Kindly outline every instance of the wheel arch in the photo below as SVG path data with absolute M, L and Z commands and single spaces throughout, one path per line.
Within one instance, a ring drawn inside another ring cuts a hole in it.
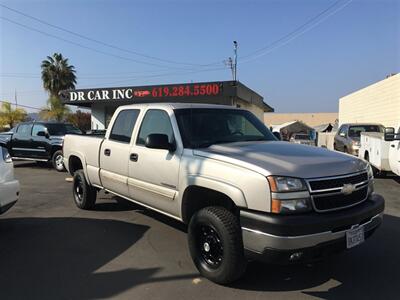
M 247 208 L 247 204 L 243 192 L 235 186 L 212 179 L 200 177 L 190 177 L 188 185 L 183 192 L 181 204 L 181 214 L 183 222 L 188 223 L 195 212 L 207 206 L 222 206 L 233 212 L 238 212 L 238 207 L 242 207 Z

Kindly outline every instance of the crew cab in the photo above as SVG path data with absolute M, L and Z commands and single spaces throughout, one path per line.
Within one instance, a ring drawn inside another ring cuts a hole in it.
M 32 160 L 42 163 L 51 162 L 54 168 L 58 171 L 64 171 L 62 149 L 62 145 L 65 134 L 82 134 L 82 132 L 71 124 L 66 123 L 46 122 L 25 122 L 19 124 L 8 132 L 2 133 L 0 135 L 0 139 L 5 145 L 13 159 Z
M 193 262 L 203 276 L 215 282 L 223 284 L 236 280 L 243 274 L 248 260 L 261 260 L 274 263 L 287 263 L 313 260 L 338 251 L 351 248 L 360 244 L 381 224 L 384 208 L 384 199 L 373 191 L 373 173 L 368 163 L 353 156 L 320 148 L 279 141 L 258 118 L 248 111 L 228 106 L 199 104 L 152 103 L 121 106 L 115 112 L 104 138 L 92 136 L 66 135 L 63 149 L 65 166 L 73 176 L 73 200 L 80 209 L 91 209 L 95 206 L 97 192 L 102 189 L 188 224 L 188 245 Z

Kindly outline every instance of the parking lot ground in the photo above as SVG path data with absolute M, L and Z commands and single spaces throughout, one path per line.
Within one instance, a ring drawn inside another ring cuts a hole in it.
M 72 200 L 71 183 L 65 180 L 68 174 L 40 167 L 31 162 L 18 162 L 15 169 L 16 175 L 21 184 L 21 197 L 18 203 L 8 212 L 0 217 L 0 299 L 102 299 L 106 298 L 123 299 L 361 299 L 400 299 L 400 180 L 393 177 L 376 179 L 376 191 L 386 197 L 386 214 L 381 228 L 361 246 L 321 262 L 305 265 L 283 266 L 268 265 L 254 262 L 249 264 L 248 270 L 244 278 L 228 287 L 220 286 L 200 277 L 190 258 L 186 241 L 185 226 L 173 220 L 101 192 L 94 211 L 83 211 L 76 208 Z

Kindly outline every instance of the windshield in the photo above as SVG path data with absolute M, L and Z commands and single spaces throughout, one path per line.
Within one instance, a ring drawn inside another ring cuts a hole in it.
M 225 109 L 176 109 L 175 113 L 180 131 L 182 136 L 184 147 L 189 148 L 198 148 L 207 147 L 214 144 L 247 141 L 276 141 L 275 136 L 266 128 L 264 124 L 251 113 L 243 110 Z
M 348 136 L 350 137 L 354 137 L 359 138 L 362 131 L 363 132 L 383 132 L 381 126 L 377 125 L 359 125 L 355 126 L 350 126 L 348 132 Z
M 62 136 L 68 134 L 82 134 L 81 130 L 77 128 L 71 124 L 46 124 L 47 129 L 50 135 L 57 136 Z

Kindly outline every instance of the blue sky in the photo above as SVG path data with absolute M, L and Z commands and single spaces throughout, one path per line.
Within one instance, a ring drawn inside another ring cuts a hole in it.
M 59 51 L 77 68 L 78 87 L 124 86 L 199 81 L 231 80 L 230 70 L 224 67 L 223 60 L 232 55 L 232 41 L 237 39 L 239 46 L 238 79 L 262 95 L 265 101 L 279 112 L 334 112 L 338 110 L 338 98 L 358 89 L 385 78 L 387 74 L 400 72 L 400 0 L 345 0 L 217 1 L 158 1 L 84 0 L 52 1 L 18 0 L 8 1 L 0 0 L 1 4 L 71 31 L 126 50 L 122 51 L 99 44 L 56 29 L 0 6 L 0 100 L 13 100 L 16 88 L 19 103 L 36 107 L 42 107 L 47 99 L 40 78 L 40 63 L 46 56 Z M 333 7 L 315 21 L 310 20 L 329 7 Z M 132 54 L 133 51 L 160 59 L 152 59 Z M 15 22 L 45 33 L 39 33 L 11 22 Z M 267 48 L 247 58 L 254 50 Z M 309 21 L 308 25 L 295 30 Z M 68 40 L 74 44 L 59 39 Z

